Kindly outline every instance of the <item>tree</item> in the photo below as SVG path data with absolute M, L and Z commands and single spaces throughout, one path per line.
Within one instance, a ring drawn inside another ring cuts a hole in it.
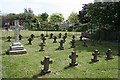
M 63 21 L 64 19 L 63 15 L 60 13 L 52 13 L 54 14 L 50 15 L 49 20 L 49 22 L 57 24 Z
M 78 14 L 76 12 L 72 12 L 68 18 L 68 19 L 71 24 L 74 23 L 78 23 L 79 22 L 78 18 Z
M 49 16 L 46 12 L 44 13 L 43 13 L 39 15 L 38 15 L 42 21 L 48 21 L 48 16 Z
M 92 20 L 90 21 L 92 25 L 93 23 L 94 27 L 92 28 L 99 30 L 99 39 L 107 39 L 105 40 L 113 39 L 115 40 L 117 36 L 118 32 L 120 29 L 120 25 L 119 21 L 120 13 L 119 6 L 120 8 L 120 3 L 116 3 L 112 2 L 109 3 L 108 1 L 107 3 L 105 2 L 101 3 L 101 2 L 98 3 L 88 4 L 87 8 L 87 12 L 86 16 L 90 18 Z M 111 36 L 108 35 L 112 34 L 111 35 Z

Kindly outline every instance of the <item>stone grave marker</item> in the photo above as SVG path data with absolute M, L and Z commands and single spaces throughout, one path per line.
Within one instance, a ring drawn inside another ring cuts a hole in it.
M 77 53 L 74 51 L 70 54 L 72 55 L 69 55 L 70 60 L 71 58 L 71 64 L 70 62 L 69 66 L 77 66 L 79 64 L 76 62 L 76 58 L 79 56 L 75 54 Z
M 10 49 L 6 52 L 9 54 L 18 53 L 16 54 L 21 53 L 22 54 L 27 52 L 25 48 L 24 50 L 24 46 L 19 42 L 19 38 L 20 28 L 21 26 L 19 24 L 19 20 L 15 20 L 14 24 L 15 22 L 15 28 L 14 26 L 15 30 L 14 33 L 15 43 L 14 41 L 10 47 Z
M 22 35 L 20 34 L 19 36 L 19 40 L 21 40 L 22 39 Z
M 97 60 L 98 55 L 100 54 L 98 50 L 96 50 L 91 54 L 93 55 L 93 59 L 91 59 L 92 62 L 96 62 L 100 60 Z
M 33 40 L 35 35 L 33 34 L 32 34 L 30 36 Z
M 109 48 L 106 52 L 106 59 L 108 60 L 113 59 L 112 54 L 112 50 L 110 49 Z
M 53 43 L 57 43 L 57 37 L 55 36 L 52 38 L 54 39 Z
M 7 42 L 11 42 L 11 36 L 8 36 L 7 38 Z
M 67 38 L 67 33 L 65 33 L 65 37 Z
M 66 36 L 63 36 L 63 41 L 66 42 Z
M 53 38 L 53 33 L 51 33 L 49 39 Z
M 44 35 L 42 32 L 41 36 L 41 40 L 44 36 Z
M 73 38 L 71 42 L 70 40 L 71 46 L 70 48 L 75 48 L 75 40 Z
M 49 64 L 53 64 L 51 63 L 54 61 L 50 60 L 51 59 L 47 56 L 45 56 L 43 61 L 41 61 L 41 64 L 44 65 L 44 69 L 41 70 L 41 73 L 45 73 L 44 74 L 52 72 L 49 70 Z
M 75 35 L 74 36 L 73 34 L 72 39 L 75 39 Z
M 60 42 L 60 44 L 59 48 L 56 50 L 64 50 L 63 43 L 65 42 L 62 40 L 60 40 L 59 44 Z
M 44 48 L 45 44 L 44 43 L 40 43 L 39 47 L 40 46 L 41 47 L 39 51 L 44 51 Z
M 62 34 L 60 32 L 58 38 L 61 38 L 62 36 Z
M 43 36 L 42 39 L 43 43 L 45 43 L 46 38 Z
M 28 39 L 28 44 L 32 45 L 32 40 L 33 40 L 30 36 Z

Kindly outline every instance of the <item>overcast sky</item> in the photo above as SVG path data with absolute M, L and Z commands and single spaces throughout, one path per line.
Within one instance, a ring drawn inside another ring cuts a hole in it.
M 53 13 L 57 12 L 62 13 L 66 20 L 72 11 L 79 13 L 77 12 L 80 11 L 82 8 L 82 4 L 89 3 L 93 2 L 95 0 L 1 0 L 0 3 L 0 11 L 3 13 L 20 13 L 24 12 L 24 8 L 31 8 L 36 15 L 39 14 L 46 12 L 50 15 Z

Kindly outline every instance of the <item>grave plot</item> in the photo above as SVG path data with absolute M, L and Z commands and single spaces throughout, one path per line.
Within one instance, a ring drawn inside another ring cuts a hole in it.
M 97 42 L 95 46 L 92 46 L 90 41 L 87 41 L 87 43 L 88 47 L 85 47 L 84 48 L 82 40 L 81 42 L 78 36 L 78 39 L 76 36 L 75 41 L 74 48 L 68 48 L 71 46 L 70 44 L 72 33 L 69 33 L 67 34 L 71 36 L 67 36 L 66 41 L 63 45 L 61 43 L 58 43 L 62 40 L 62 36 L 61 38 L 57 38 L 57 43 L 53 44 L 53 39 L 49 39 L 49 37 L 46 37 L 45 43 L 43 47 L 45 47 L 43 49 L 38 45 L 43 41 L 39 38 L 41 37 L 35 37 L 33 41 L 32 40 L 32 45 L 26 45 L 27 42 L 28 44 L 28 38 L 33 32 L 28 32 L 26 35 L 25 32 L 21 32 L 20 34 L 24 37 L 20 42 L 22 43 L 27 51 L 27 54 L 17 55 L 8 55 L 4 54 L 2 59 L 3 61 L 3 76 L 9 78 L 31 78 L 35 75 L 39 74 L 41 72 L 45 74 L 46 75 L 40 76 L 38 77 L 41 78 L 83 78 L 117 78 L 118 70 L 118 64 L 117 47 L 113 45 L 109 44 L 103 44 L 105 45 L 97 44 Z M 89 62 L 95 57 L 92 55 L 92 51 L 93 53 L 96 48 L 98 50 L 100 54 L 96 57 L 99 57 L 95 60 L 100 60 L 97 62 L 92 63 L 94 64 L 89 64 Z M 3 52 L 10 47 L 8 46 L 12 43 L 5 42 L 5 40 L 4 39 L 2 44 L 3 50 Z M 108 53 L 111 53 L 110 49 L 108 52 L 109 47 L 112 51 L 112 59 L 114 56 L 114 59 L 109 60 L 105 60 L 107 56 Z M 49 59 L 52 59 L 52 64 L 49 63 L 45 64 L 45 60 L 47 62 L 44 58 L 45 56 L 49 56 Z M 44 32 L 35 32 L 34 31 L 34 35 L 39 36 Z M 58 36 L 60 32 L 48 32 L 54 34 L 54 36 Z M 58 50 L 55 49 L 60 48 L 60 44 L 61 44 L 61 49 L 64 47 L 64 50 Z M 65 69 L 66 66 L 72 66 L 70 67 Z M 74 50 L 73 55 L 71 52 Z M 45 51 L 40 51 L 38 50 L 44 50 Z M 64 35 L 64 34 L 62 31 L 61 33 Z M 48 75 L 47 72 L 50 72 Z M 9 35 L 12 37 L 14 37 L 10 35 L 12 34 Z M 13 39 L 10 40 L 13 41 Z M 41 63 L 42 60 L 42 65 Z

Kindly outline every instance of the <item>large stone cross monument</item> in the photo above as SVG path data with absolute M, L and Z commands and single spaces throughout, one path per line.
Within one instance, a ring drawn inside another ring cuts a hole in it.
M 9 51 L 8 49 L 8 54 L 12 54 L 17 53 L 15 54 L 22 53 L 20 54 L 25 53 L 26 53 L 26 49 L 24 49 L 24 47 L 19 41 L 19 37 L 20 29 L 19 20 L 15 20 L 14 24 L 15 22 L 15 26 L 14 29 L 15 27 L 14 36 L 15 40 L 10 47 Z

